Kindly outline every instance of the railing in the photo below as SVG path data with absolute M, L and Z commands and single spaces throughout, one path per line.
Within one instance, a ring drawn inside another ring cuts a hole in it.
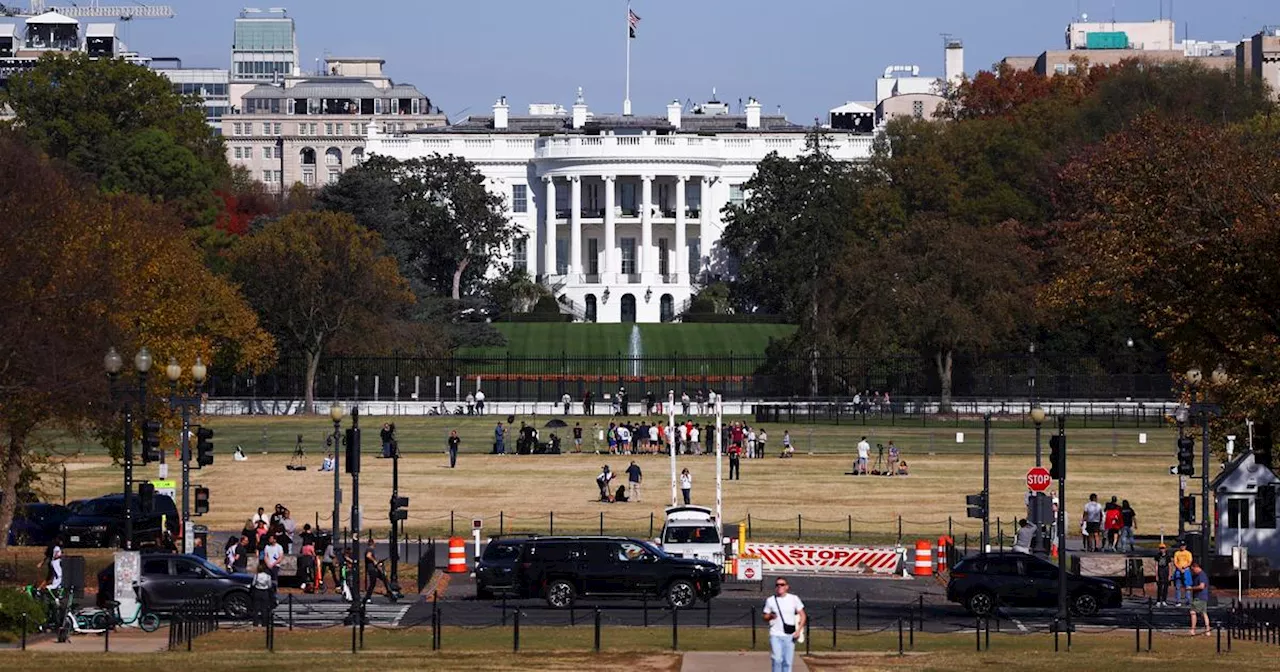
M 219 618 L 221 606 L 213 596 L 201 596 L 185 599 L 171 615 L 168 637 L 168 651 L 174 651 L 184 647 L 191 652 L 193 639 L 219 629 Z

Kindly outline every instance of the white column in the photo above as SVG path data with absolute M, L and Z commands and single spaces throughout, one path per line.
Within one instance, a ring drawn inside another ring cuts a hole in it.
M 556 190 L 554 179 L 550 177 L 543 177 L 546 186 L 545 201 L 546 219 L 545 240 L 543 268 L 545 276 L 555 275 L 557 263 L 556 256 L 556 234 L 557 230 L 556 223 L 557 216 L 556 207 Z
M 672 276 L 678 277 L 687 275 L 686 201 L 686 186 L 687 176 L 679 175 L 676 182 L 676 211 L 675 234 L 675 258 Z
M 603 284 L 612 284 L 617 282 L 617 276 L 619 272 L 616 235 L 615 204 L 616 177 L 612 175 L 605 175 L 604 180 L 605 195 L 604 238 L 605 262 Z
M 571 176 L 571 211 L 570 216 L 571 232 L 569 268 L 569 272 L 573 278 L 572 282 L 580 282 L 582 270 L 582 237 L 581 208 L 581 180 L 579 176 Z
M 710 215 L 713 205 L 711 194 L 712 178 L 704 176 L 701 181 L 700 208 L 699 216 L 700 232 L 700 253 L 705 255 L 705 251 L 709 251 L 710 247 L 708 242 L 708 238 L 710 226 Z M 701 258 L 698 261 L 698 270 L 702 271 Z
M 641 208 L 642 230 L 641 255 L 641 273 L 647 276 L 654 272 L 652 260 L 653 256 L 652 248 L 653 244 L 653 231 L 651 211 L 652 205 L 652 188 L 653 176 L 645 175 L 642 179 L 642 199 Z M 650 281 L 648 277 L 643 277 L 642 282 Z

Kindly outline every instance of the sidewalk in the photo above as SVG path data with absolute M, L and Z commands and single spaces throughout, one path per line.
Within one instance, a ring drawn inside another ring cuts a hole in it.
M 147 653 L 165 651 L 168 647 L 168 627 L 163 627 L 153 633 L 145 633 L 131 628 L 118 630 L 110 635 L 110 653 Z M 73 634 L 68 642 L 58 643 L 55 638 L 51 637 L 37 643 L 29 643 L 28 650 L 47 652 L 80 653 L 97 653 L 104 652 L 104 636 L 99 634 Z
M 726 670 L 737 670 L 741 672 L 749 672 L 753 670 L 769 670 L 771 667 L 770 652 L 691 652 L 683 655 L 681 672 L 722 672 Z M 809 672 L 801 656 L 798 652 L 793 661 L 792 669 L 796 672 Z

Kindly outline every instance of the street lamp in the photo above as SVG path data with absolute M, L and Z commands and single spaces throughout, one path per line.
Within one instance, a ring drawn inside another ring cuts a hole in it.
M 170 383 L 169 406 L 171 410 L 180 410 L 181 414 L 182 511 L 182 520 L 183 550 L 187 553 L 192 552 L 192 528 L 190 518 L 190 480 L 189 476 L 191 455 L 190 436 L 192 410 L 199 415 L 201 408 L 203 384 L 208 370 L 198 355 L 190 369 L 195 388 L 194 394 L 182 395 L 178 393 L 178 383 L 184 372 L 176 357 L 172 357 L 164 370 Z
M 1035 427 L 1035 450 L 1036 466 L 1042 466 L 1041 430 L 1042 424 L 1046 417 L 1046 413 L 1044 409 L 1037 404 L 1031 410 L 1029 415 L 1033 422 Z
M 1201 539 L 1200 556 L 1202 564 L 1209 556 L 1211 530 L 1209 522 L 1210 509 L 1209 505 L 1210 489 L 1210 465 L 1209 420 L 1211 415 L 1221 413 L 1218 406 L 1207 401 L 1208 394 L 1205 390 L 1203 401 L 1197 402 L 1197 388 L 1203 380 L 1203 375 L 1199 367 L 1192 367 L 1185 373 L 1185 379 L 1190 389 L 1192 405 L 1191 412 L 1199 415 L 1201 425 L 1202 443 L 1202 471 L 1200 478 L 1202 482 L 1201 495 Z M 1224 367 L 1220 365 L 1211 373 L 1210 380 L 1215 386 L 1225 385 L 1230 379 Z
M 123 358 L 114 347 L 110 347 L 103 360 L 104 369 L 108 376 L 110 397 L 117 410 L 123 417 L 124 466 L 123 485 L 125 526 L 123 542 L 123 548 L 130 551 L 133 547 L 133 436 L 134 412 L 135 404 L 139 413 L 145 413 L 146 401 L 146 379 L 152 364 L 152 356 L 146 347 L 140 348 L 133 358 L 138 384 L 136 389 L 131 389 L 120 383 L 120 375 L 124 365 Z
M 340 502 L 341 498 L 339 472 L 336 461 L 341 439 L 341 422 L 345 413 L 344 409 L 339 403 L 334 403 L 329 410 L 329 415 L 333 423 L 332 448 L 334 457 L 333 470 L 333 489 L 332 534 L 330 543 L 335 545 L 338 541 L 338 535 L 340 519 Z

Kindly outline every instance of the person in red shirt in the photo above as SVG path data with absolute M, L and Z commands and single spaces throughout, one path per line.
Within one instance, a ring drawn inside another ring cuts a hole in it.
M 1106 531 L 1106 543 L 1103 550 L 1118 551 L 1120 533 L 1123 527 L 1123 517 L 1120 509 L 1116 508 L 1108 508 L 1104 513 L 1104 527 Z
M 728 448 L 729 458 L 729 480 L 740 480 L 740 461 L 742 449 L 740 445 L 735 442 Z

